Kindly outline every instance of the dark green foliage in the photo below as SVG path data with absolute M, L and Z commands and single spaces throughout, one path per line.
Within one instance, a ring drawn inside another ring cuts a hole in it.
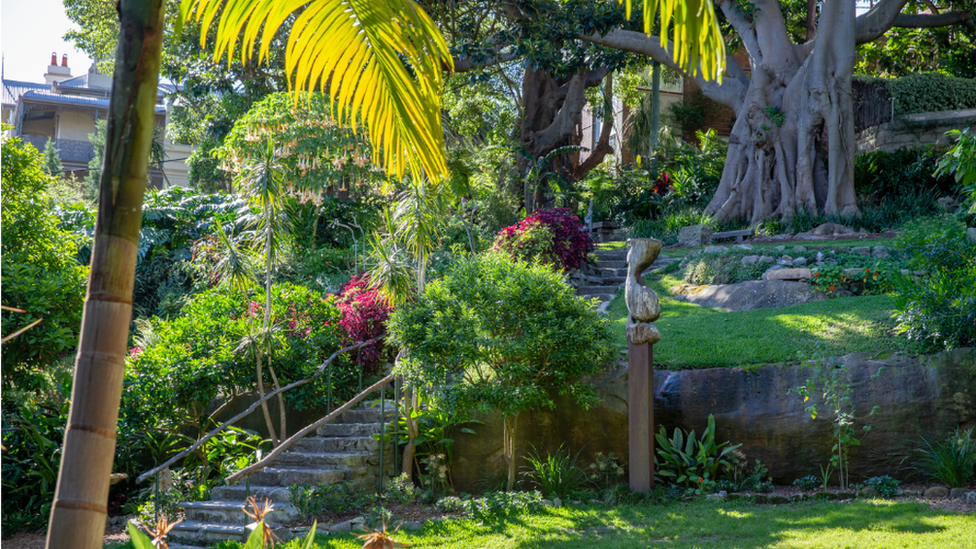
M 398 361 L 397 370 L 411 383 L 432 384 L 437 398 L 443 397 L 446 403 L 457 403 L 460 410 L 478 406 L 510 415 L 527 410 L 554 407 L 551 391 L 572 395 L 580 404 L 587 406 L 595 401 L 592 385 L 581 380 L 581 376 L 592 374 L 609 359 L 611 335 L 607 322 L 599 317 L 589 303 L 577 297 L 560 276 L 543 266 L 530 266 L 515 262 L 500 254 L 488 255 L 456 263 L 444 278 L 430 283 L 422 296 L 392 313 L 388 328 L 394 342 L 407 348 L 407 359 Z M 456 375 L 455 383 L 446 382 Z
M 328 485 L 322 484 L 315 486 L 307 484 L 288 486 L 291 497 L 290 501 L 296 508 L 305 520 L 315 517 L 329 516 L 336 517 L 362 512 L 375 502 L 376 495 L 356 490 L 348 480 L 337 483 Z
M 941 440 L 932 440 L 923 437 L 920 448 L 916 449 L 916 460 L 912 469 L 923 477 L 940 482 L 952 488 L 965 486 L 968 480 L 974 476 L 976 467 L 976 437 L 974 437 L 974 429 L 963 431 L 957 429 L 953 434 Z
M 895 98 L 895 115 L 976 108 L 976 79 L 955 77 L 933 72 L 921 72 L 894 79 L 884 79 L 871 77 L 857 76 L 858 80 L 871 83 L 880 82 L 887 85 L 888 93 Z
M 56 177 L 61 177 L 64 170 L 59 151 L 54 145 L 54 139 L 48 139 L 42 152 L 43 156 L 44 171 L 49 175 Z
M 887 475 L 878 477 L 871 477 L 864 482 L 865 485 L 873 489 L 885 499 L 890 499 L 896 496 L 901 482 Z
M 934 348 L 948 348 L 976 344 L 976 242 L 966 237 L 966 225 L 954 218 L 928 218 L 906 225 L 904 233 L 898 240 L 898 252 L 907 263 L 910 270 L 926 273 L 917 277 L 896 279 L 899 330 L 911 339 L 918 340 Z
M 574 455 L 561 445 L 554 453 L 544 454 L 534 449 L 526 455 L 525 459 L 529 464 L 523 471 L 524 477 L 548 499 L 558 498 L 568 498 L 580 489 L 585 481 L 585 475 L 577 464 L 579 453 Z
M 665 116 L 668 123 L 677 127 L 682 135 L 692 135 L 697 131 L 703 130 L 712 117 L 718 112 L 716 103 L 708 99 L 700 89 L 696 89 L 689 100 L 680 100 L 670 105 Z
M 208 290 L 194 297 L 183 310 L 182 315 L 171 320 L 155 320 L 145 327 L 130 355 L 122 404 L 123 412 L 134 428 L 166 427 L 176 429 L 192 425 L 199 429 L 205 428 L 203 412 L 210 400 L 219 394 L 229 398 L 248 391 L 254 386 L 254 346 L 262 339 L 259 335 L 263 316 L 263 289 L 251 287 L 244 292 L 221 289 Z M 286 284 L 272 286 L 271 362 L 282 385 L 311 376 L 321 362 L 339 347 L 341 333 L 339 312 L 332 298 L 323 298 L 307 288 Z M 327 391 L 326 375 L 317 381 L 285 393 L 285 402 L 297 409 L 307 409 L 321 404 Z M 354 395 L 358 373 L 351 362 L 339 362 L 333 375 L 334 398 L 341 401 Z M 272 381 L 269 376 L 264 383 L 271 387 Z
M 21 408 L 14 410 L 4 410 L 2 443 L 5 448 L 2 463 L 2 525 L 5 537 L 22 530 L 32 530 L 43 527 L 47 523 L 56 485 L 65 426 L 67 422 L 69 403 L 65 395 L 70 393 L 70 387 L 62 387 L 41 399 L 26 403 Z
M 489 492 L 482 497 L 463 501 L 465 514 L 473 518 L 487 522 L 493 522 L 501 520 L 507 517 L 513 517 L 524 513 L 537 511 L 542 508 L 542 495 L 536 491 L 529 492 Z
M 820 479 L 814 475 L 807 475 L 807 476 L 794 480 L 793 485 L 802 489 L 807 490 L 814 490 L 821 486 L 822 483 Z
M 675 429 L 673 437 L 669 438 L 663 425 L 655 436 L 656 444 L 655 469 L 660 477 L 666 482 L 688 489 L 704 492 L 711 492 L 715 482 L 723 475 L 731 472 L 732 464 L 730 454 L 741 445 L 730 446 L 728 441 L 719 444 L 715 444 L 715 423 L 714 418 L 710 413 L 707 426 L 700 439 L 697 438 L 694 430 L 686 434 L 679 428 Z
M 951 176 L 955 179 L 964 203 L 968 203 L 968 214 L 976 214 L 976 133 L 967 128 L 963 130 L 951 130 L 947 133 L 955 142 L 946 152 L 944 156 L 940 159 L 935 174 L 942 176 Z
M 32 146 L 22 144 L 20 139 L 13 137 L 2 140 L 2 220 L 3 236 L 1 249 L 3 305 L 23 309 L 26 313 L 2 311 L 2 333 L 7 336 L 39 319 L 43 319 L 40 323 L 3 345 L 3 379 L 4 392 L 16 384 L 31 383 L 24 375 L 30 373 L 29 377 L 59 358 L 67 356 L 77 345 L 88 268 L 80 265 L 76 259 L 77 247 L 70 234 L 60 228 L 58 220 L 52 212 L 47 192 L 55 180 L 44 173 L 41 156 Z
M 679 488 L 673 485 L 664 486 L 660 485 L 655 486 L 654 490 L 650 492 L 635 492 L 631 490 L 627 484 L 617 484 L 604 491 L 603 496 L 603 502 L 609 506 L 628 505 L 663 505 L 674 501 L 682 497 L 683 491 Z
M 878 151 L 856 154 L 855 159 L 854 184 L 856 193 L 863 203 L 880 204 L 886 198 L 909 191 L 916 192 L 926 190 L 933 191 L 937 197 L 951 195 L 954 186 L 952 177 L 947 175 L 937 176 L 933 175 L 944 149 L 937 146 L 917 146 L 919 147 L 899 149 L 892 152 Z

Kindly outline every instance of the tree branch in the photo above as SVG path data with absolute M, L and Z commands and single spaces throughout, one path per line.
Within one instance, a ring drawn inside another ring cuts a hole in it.
M 505 52 L 501 52 L 508 44 L 498 45 L 491 48 L 493 54 L 482 57 L 480 55 L 476 60 L 475 56 L 468 55 L 462 58 L 456 56 L 453 58 L 454 64 L 454 72 L 459 73 L 468 72 L 477 68 L 492 66 L 513 60 L 519 57 L 517 50 L 512 50 Z
M 757 41 L 754 18 L 749 17 L 739 9 L 737 4 L 728 0 L 725 0 L 719 5 L 729 22 L 739 35 L 753 63 L 758 64 L 762 62 L 762 54 Z M 732 58 L 727 55 L 727 59 Z
M 616 29 L 605 35 L 592 34 L 585 36 L 579 36 L 582 40 L 616 49 L 633 52 L 647 56 L 679 72 L 685 76 L 689 76 L 673 59 L 672 53 L 674 48 L 673 43 L 669 41 L 667 51 L 659 46 L 660 40 L 657 36 L 648 36 L 640 32 Z M 726 78 L 720 85 L 715 81 L 707 81 L 701 76 L 702 72 L 698 71 L 699 75 L 693 78 L 706 96 L 738 112 L 739 105 L 744 98 L 746 88 L 746 84 L 735 78 Z
M 873 41 L 889 30 L 908 0 L 882 0 L 867 12 L 856 18 L 855 43 L 861 44 Z
M 895 18 L 893 26 L 904 28 L 930 28 L 948 26 L 957 24 L 961 24 L 971 28 L 976 28 L 976 24 L 973 23 L 973 12 L 946 12 L 939 14 L 920 14 L 914 15 L 904 14 L 900 14 Z
M 583 74 L 576 74 L 565 87 L 565 97 L 562 101 L 562 105 L 553 120 L 545 129 L 533 133 L 532 138 L 536 155 L 541 157 L 561 145 L 564 139 L 572 135 L 576 126 L 580 121 L 582 109 L 586 101 L 584 92 L 589 82 L 599 83 L 609 71 L 608 69 L 600 69 Z

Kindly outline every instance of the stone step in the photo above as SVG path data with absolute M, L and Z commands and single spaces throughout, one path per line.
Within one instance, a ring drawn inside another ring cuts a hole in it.
M 621 276 L 604 276 L 603 281 L 604 285 L 618 285 L 622 284 L 626 282 L 626 275 Z
M 238 501 L 212 500 L 211 501 L 189 502 L 180 503 L 180 507 L 184 509 L 187 521 L 195 522 L 233 525 L 238 524 L 245 525 L 254 521 L 243 510 L 244 503 Z M 276 524 L 294 522 L 300 519 L 300 515 L 296 507 L 287 503 L 274 503 L 272 510 L 265 516 L 269 524 Z M 264 501 L 261 497 L 256 499 L 259 503 Z
M 625 260 L 629 249 L 626 247 L 609 250 L 598 249 L 593 252 L 600 261 L 607 260 Z
M 621 285 L 617 284 L 616 285 L 596 286 L 583 286 L 577 289 L 577 295 L 598 295 L 615 294 Z
M 321 437 L 365 437 L 380 433 L 380 423 L 328 423 L 316 429 L 316 434 Z
M 347 471 L 334 468 L 309 468 L 270 466 L 251 474 L 251 483 L 263 486 L 288 486 L 298 484 L 331 484 L 347 480 Z
M 344 412 L 336 421 L 336 423 L 353 424 L 359 424 L 380 423 L 381 417 L 381 412 L 379 408 L 371 409 L 354 409 Z M 388 422 L 390 418 L 395 417 L 395 410 L 392 406 L 387 408 L 386 414 Z
M 611 276 L 618 276 L 625 277 L 627 272 L 627 268 L 606 267 L 600 266 L 594 269 L 593 268 L 593 273 L 598 276 L 604 277 Z
M 257 485 L 252 481 L 250 489 L 250 495 L 255 497 L 259 502 L 269 498 L 275 504 L 290 502 L 290 493 L 287 486 L 271 486 Z M 226 486 L 221 486 L 213 488 L 211 492 L 211 496 L 213 500 L 228 501 L 233 501 L 243 503 L 246 499 L 247 490 L 245 481 L 242 481 L 237 484 Z
M 378 446 L 379 442 L 371 436 L 346 436 L 344 437 L 307 437 L 295 443 L 291 448 L 292 451 L 306 453 L 359 453 L 363 452 L 372 453 L 378 450 Z
M 626 269 L 627 265 L 626 260 L 601 260 L 595 265 L 599 269 L 609 268 L 616 269 Z
M 319 468 L 358 468 L 366 465 L 371 455 L 367 452 L 345 453 L 318 453 L 292 452 L 288 451 L 279 456 L 274 462 L 277 466 Z
M 612 300 L 615 295 L 607 294 L 598 294 L 594 295 L 586 295 L 580 296 L 589 299 L 596 298 L 600 303 L 604 303 Z
M 245 541 L 245 525 L 228 525 L 190 521 L 185 521 L 175 525 L 169 534 L 168 539 L 178 543 L 196 546 L 207 546 L 228 540 L 241 542 Z

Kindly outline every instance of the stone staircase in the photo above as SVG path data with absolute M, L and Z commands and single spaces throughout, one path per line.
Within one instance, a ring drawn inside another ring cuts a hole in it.
M 346 411 L 336 421 L 319 427 L 315 434 L 298 441 L 267 467 L 250 475 L 250 494 L 260 502 L 267 498 L 275 504 L 267 519 L 272 526 L 299 521 L 299 511 L 290 502 L 289 486 L 300 484 L 330 484 L 349 480 L 356 489 L 376 490 L 379 478 L 379 442 L 372 436 L 381 432 L 379 401 L 373 401 L 361 408 Z M 224 540 L 245 541 L 245 526 L 252 521 L 242 510 L 247 496 L 246 480 L 233 485 L 213 488 L 210 501 L 186 502 L 179 504 L 185 513 L 185 520 L 174 527 L 169 536 L 171 549 L 211 545 Z M 393 470 L 392 446 L 388 443 L 384 449 L 384 468 L 389 476 Z M 387 422 L 395 418 L 393 402 L 388 400 L 386 404 Z
M 583 270 L 582 277 L 577 288 L 577 294 L 587 298 L 597 298 L 601 304 L 599 310 L 603 311 L 626 280 L 627 266 L 626 256 L 629 248 L 625 247 L 619 249 L 607 250 L 600 249 L 593 253 L 598 257 L 595 265 L 586 265 Z M 662 255 L 645 271 L 645 274 L 658 270 L 678 260 Z

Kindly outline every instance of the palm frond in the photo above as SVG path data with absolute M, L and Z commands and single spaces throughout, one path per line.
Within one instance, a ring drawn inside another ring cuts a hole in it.
M 201 43 L 205 43 L 210 25 L 217 24 L 215 59 L 226 54 L 230 62 L 239 46 L 241 59 L 248 60 L 258 45 L 260 61 L 266 59 L 274 37 L 282 25 L 295 13 L 287 43 L 284 61 L 297 102 L 300 92 L 329 89 L 336 120 L 355 129 L 358 117 L 363 120 L 373 147 L 373 161 L 401 179 L 407 168 L 419 175 L 422 171 L 437 181 L 447 172 L 439 96 L 443 67 L 453 67 L 452 57 L 437 27 L 414 0 L 181 0 L 181 20 L 195 19 L 202 22 Z
M 705 79 L 721 81 L 725 64 L 726 50 L 713 5 L 712 0 L 644 0 L 643 5 L 644 33 L 650 35 L 656 16 L 660 15 L 659 34 L 661 47 L 667 49 L 669 36 L 673 36 L 674 52 L 674 59 L 685 71 L 695 77 L 700 71 Z M 618 0 L 618 4 L 625 2 L 627 19 L 631 16 L 632 0 Z M 673 24 L 673 32 L 668 31 Z

